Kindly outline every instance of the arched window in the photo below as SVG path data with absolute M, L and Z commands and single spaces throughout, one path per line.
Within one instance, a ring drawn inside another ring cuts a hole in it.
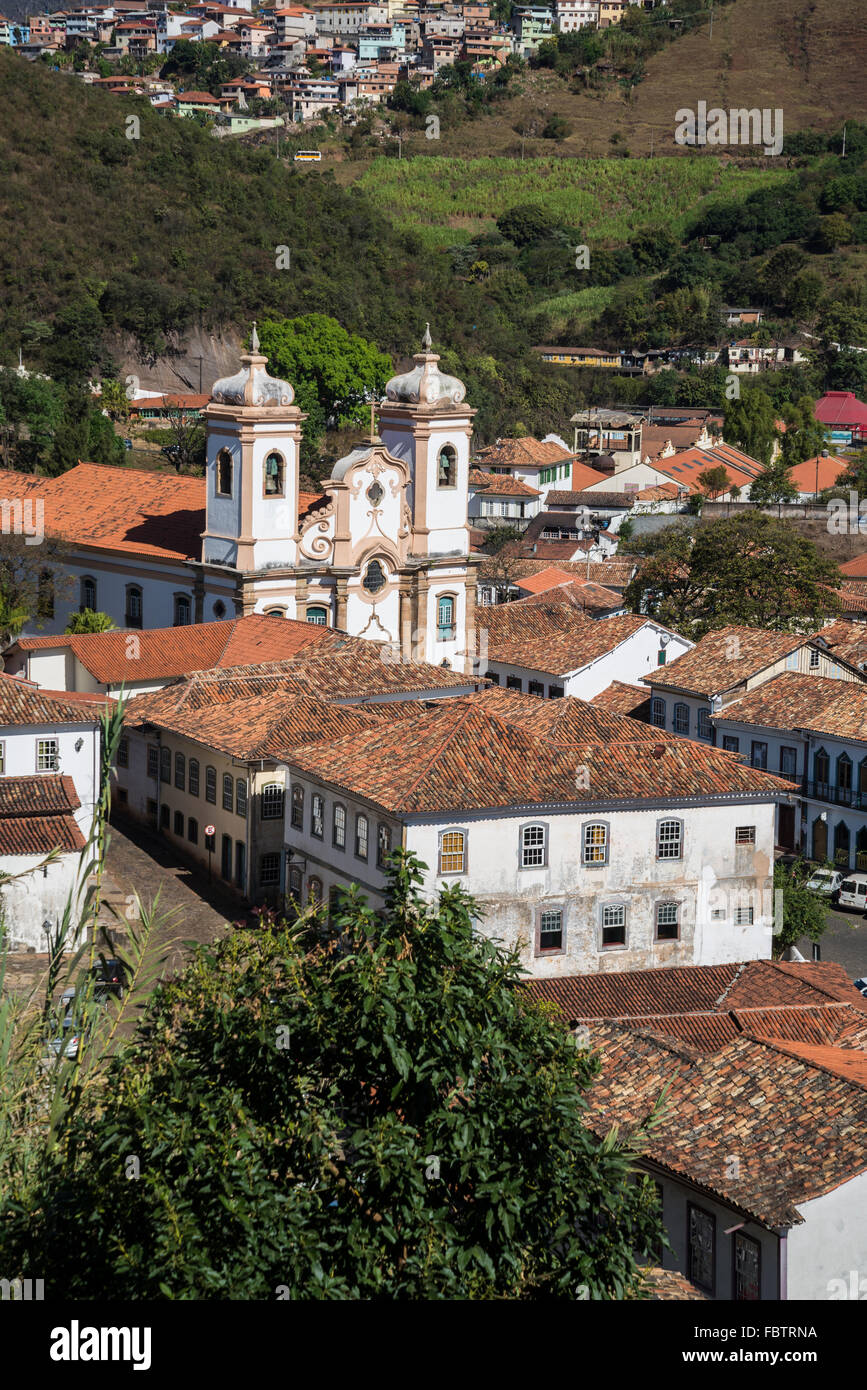
M 236 813 L 242 817 L 246 817 L 247 811 L 247 783 L 245 779 L 239 778 L 236 782 Z
M 199 797 L 200 769 L 199 760 L 190 758 L 188 770 L 188 791 L 191 796 Z
M 457 452 L 453 446 L 447 444 L 441 448 L 437 457 L 437 487 L 442 489 L 457 487 Z
M 217 775 L 215 767 L 209 766 L 206 769 L 206 790 L 205 795 L 206 801 L 216 804 Z
M 815 861 L 821 863 L 828 859 L 828 839 L 827 822 L 816 816 L 813 823 L 812 834 L 812 856 Z
M 344 806 L 339 803 L 334 803 L 333 810 L 332 839 L 334 847 L 343 850 L 345 847 L 346 831 L 346 811 Z
M 223 775 L 223 784 L 222 805 L 224 810 L 232 812 L 234 808 L 234 783 L 232 775 L 227 773 Z
M 126 590 L 126 606 L 125 621 L 127 627 L 141 628 L 143 611 L 142 600 L 142 589 L 135 585 L 127 585 Z
M 92 577 L 86 576 L 81 579 L 80 590 L 80 611 L 88 610 L 97 611 L 97 587 L 96 582 Z
M 850 831 L 848 825 L 840 820 L 835 827 L 834 838 L 834 863 L 840 867 L 848 868 L 850 857 Z
M 308 903 L 312 906 L 318 907 L 323 902 L 323 887 L 321 879 L 315 876 L 308 879 Z
M 710 712 L 710 708 L 700 708 L 697 713 L 697 734 L 698 738 L 706 741 L 711 742 L 713 737 L 713 728 L 711 723 Z
M 665 701 L 659 697 L 654 697 L 651 701 L 651 722 L 655 727 L 665 728 L 666 720 L 666 708 Z
M 176 751 L 174 759 L 174 783 L 176 788 L 183 791 L 186 783 L 186 763 L 185 754 Z
M 216 476 L 216 490 L 219 495 L 231 496 L 233 489 L 233 460 L 231 454 L 228 450 L 224 449 L 218 454 Z
M 368 841 L 369 829 L 367 817 L 359 813 L 356 817 L 355 840 L 355 856 L 366 861 L 368 857 Z
M 191 601 L 188 595 L 184 594 L 176 594 L 174 598 L 174 626 L 190 625 L 191 621 Z
M 198 823 L 196 819 L 191 817 L 192 818 L 188 818 L 188 828 L 187 839 L 193 844 L 198 844 Z
M 585 824 L 583 834 L 583 862 L 587 865 L 602 865 L 608 863 L 608 825 L 603 822 Z
M 673 727 L 675 732 L 682 735 L 688 735 L 690 722 L 690 713 L 689 706 L 681 702 L 674 704 L 673 715 Z
M 285 464 L 282 456 L 276 452 L 272 452 L 266 457 L 264 471 L 264 496 L 284 496 L 284 489 Z
M 849 803 L 852 799 L 852 780 L 853 766 L 852 761 L 848 755 L 844 753 L 838 757 L 836 766 L 837 786 L 839 794 L 839 800 L 844 803 Z
M 547 832 L 544 824 L 533 824 L 522 827 L 520 845 L 520 863 L 522 868 L 543 867 L 547 861 Z
M 304 788 L 300 785 L 296 783 L 292 789 L 291 822 L 291 826 L 302 831 L 304 827 L 304 803 L 305 797 Z
M 262 791 L 261 814 L 263 819 L 279 819 L 283 817 L 284 803 L 284 787 L 278 783 L 269 783 L 264 786 Z
M 821 748 L 814 754 L 814 780 L 817 792 L 821 795 L 827 794 L 830 772 L 830 758 L 825 748 Z
M 450 595 L 444 595 L 439 597 L 437 604 L 437 638 L 441 641 L 453 640 L 456 634 L 455 612 L 456 608 L 455 598 Z
M 213 605 L 213 614 L 216 620 L 221 620 L 225 617 L 226 611 L 226 604 L 221 600 L 216 600 Z
M 678 819 L 667 819 L 657 822 L 657 848 L 656 859 L 661 860 L 678 860 L 682 858 L 683 833 L 683 822 Z
M 280 607 L 274 608 L 272 607 L 264 611 L 264 616 L 272 617 L 280 619 L 286 619 L 286 610 Z
M 306 616 L 307 622 L 317 625 L 328 625 L 328 609 L 320 605 L 315 605 L 307 607 Z
M 379 560 L 374 559 L 369 562 L 362 582 L 365 589 L 370 593 L 377 593 L 384 587 L 387 581 L 383 566 Z
M 462 874 L 466 872 L 466 849 L 467 835 L 465 830 L 448 830 L 440 833 L 439 854 L 439 874 Z

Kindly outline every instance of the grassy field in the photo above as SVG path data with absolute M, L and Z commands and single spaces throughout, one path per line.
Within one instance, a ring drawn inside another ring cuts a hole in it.
M 506 158 L 465 159 L 442 157 L 397 160 L 377 158 L 359 178 L 359 185 L 398 227 L 415 230 L 430 249 L 469 241 L 484 231 L 491 230 L 498 215 L 518 203 L 539 202 L 558 220 L 578 228 L 589 240 L 623 242 L 643 228 L 664 226 L 676 234 L 704 201 L 745 196 L 753 190 L 786 179 L 787 171 L 738 167 L 712 156 L 645 159 L 603 159 L 574 161 L 554 157 L 528 159 L 522 162 Z

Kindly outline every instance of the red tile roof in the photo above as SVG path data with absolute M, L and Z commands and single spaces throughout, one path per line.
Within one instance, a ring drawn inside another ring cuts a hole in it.
M 705 471 L 723 465 L 727 470 L 730 486 L 736 486 L 745 492 L 763 470 L 761 463 L 729 445 L 720 444 L 708 449 L 692 448 L 686 449 L 665 458 L 654 459 L 653 467 L 692 492 L 700 491 L 697 481 L 699 475 Z
M 555 568 L 575 578 L 585 578 L 609 588 L 625 589 L 636 571 L 636 561 L 631 558 L 612 557 L 602 561 L 591 561 L 588 568 L 587 561 L 565 561 L 559 560 Z M 516 584 L 524 576 L 530 576 L 552 569 L 551 565 L 543 558 L 509 557 L 509 573 Z M 496 567 L 496 557 L 488 557 L 480 572 L 482 582 L 492 577 Z
M 688 740 L 662 736 L 648 740 L 647 730 L 630 720 L 626 737 L 595 733 L 590 741 L 556 742 L 528 731 L 527 721 L 516 723 L 488 713 L 484 702 L 446 701 L 420 716 L 401 721 L 399 727 L 344 737 L 330 744 L 296 750 L 290 761 L 299 769 L 391 811 L 408 814 L 549 804 L 572 805 L 599 802 L 740 796 L 772 800 L 791 789 L 782 779 L 746 766 L 733 756 Z M 610 719 L 585 702 L 577 702 L 590 720 Z M 576 769 L 580 765 L 587 770 L 587 788 L 576 789 Z
M 592 698 L 592 703 L 598 708 L 631 717 L 638 720 L 648 720 L 650 697 L 646 689 L 618 681 L 613 681 L 606 689 Z
M 575 576 L 562 569 L 550 566 L 532 574 L 524 576 L 516 581 L 518 588 L 526 593 L 537 594 L 562 584 L 572 582 Z
M 569 604 L 557 602 L 522 602 L 498 605 L 485 610 L 489 663 L 510 665 L 561 676 L 576 671 L 614 650 L 646 625 L 647 619 L 642 615 L 626 614 L 597 621 L 578 612 Z
M 718 717 L 746 724 L 795 730 L 808 730 L 819 734 L 860 741 L 867 741 L 867 684 L 792 672 L 783 672 L 725 706 Z
M 530 436 L 523 438 L 498 440 L 496 444 L 479 450 L 475 457 L 474 462 L 478 461 L 481 467 L 488 469 L 491 465 L 538 469 L 557 463 L 563 463 L 573 457 L 570 452 L 552 441 L 540 441 Z
M 46 774 L 0 778 L 0 855 L 46 855 L 57 847 L 62 851 L 81 851 L 85 842 L 72 813 L 81 806 L 71 777 Z
M 690 650 L 667 665 L 640 679 L 642 683 L 663 689 L 708 697 L 732 689 L 814 639 L 802 634 L 779 633 L 757 628 L 731 626 L 709 633 Z
M 851 392 L 831 391 L 826 393 L 816 402 L 814 413 L 816 420 L 827 425 L 855 425 L 867 429 L 867 406 Z
M 825 643 L 833 655 L 840 657 L 852 665 L 858 666 L 867 661 L 867 623 L 848 620 L 836 620 L 820 629 L 816 635 L 818 639 Z
M 743 1035 L 717 1053 L 702 1055 L 685 1044 L 606 1021 L 589 1025 L 591 1046 L 601 1052 L 602 1071 L 588 1096 L 587 1123 L 601 1135 L 616 1126 L 627 1136 L 647 1121 L 665 1091 L 661 1114 L 642 1132 L 642 1156 L 650 1162 L 710 1193 L 735 1210 L 746 1213 L 767 1227 L 790 1227 L 803 1221 L 798 1205 L 832 1190 L 867 1169 L 863 1137 L 867 1126 L 867 1083 L 837 1073 L 823 1062 L 793 1055 L 788 1046 Z M 729 1160 L 734 1153 L 739 1161 L 734 1169 Z
M 532 498 L 540 495 L 539 490 L 508 474 L 489 473 L 477 468 L 469 468 L 469 487 L 493 495 L 515 496 Z
M 601 616 L 605 616 L 623 608 L 622 594 L 589 581 L 573 578 L 562 584 L 537 594 L 531 594 L 517 602 L 526 606 L 553 603 L 557 603 L 567 605 L 581 614 Z
M 77 699 L 62 692 L 49 692 L 41 690 L 30 682 L 0 673 L 0 726 L 77 724 L 95 726 L 99 721 L 101 709 L 105 704 L 104 698 L 99 696 L 92 702 Z
M 820 454 L 791 467 L 788 474 L 800 493 L 814 493 L 833 486 L 850 465 L 850 459 L 840 456 L 823 458 Z
M 64 647 L 71 650 L 84 667 L 101 683 L 135 682 L 188 675 L 192 671 L 248 665 L 289 659 L 308 648 L 340 649 L 357 641 L 340 632 L 312 623 L 257 614 L 216 622 L 137 631 L 132 647 L 128 640 L 133 634 L 126 631 L 18 639 L 17 646 L 24 651 Z
M 843 563 L 841 563 L 839 567 L 841 574 L 850 578 L 867 578 L 867 551 Z

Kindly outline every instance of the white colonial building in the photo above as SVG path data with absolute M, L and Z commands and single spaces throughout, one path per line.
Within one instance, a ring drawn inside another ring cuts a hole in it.
M 579 700 L 547 701 L 502 691 L 490 692 L 447 702 L 418 716 L 405 706 L 395 725 L 296 750 L 287 758 L 286 891 L 297 902 L 328 900 L 334 891 L 356 883 L 377 907 L 384 901 L 386 857 L 399 846 L 414 852 L 427 867 L 424 889 L 430 895 L 459 883 L 479 902 L 478 931 L 518 952 L 525 971 L 540 976 L 770 958 L 773 923 L 774 805 L 788 790 L 777 777 L 746 767 L 729 755 L 658 734 L 628 718 L 604 714 Z
M 468 669 L 473 638 L 477 560 L 471 559 L 467 504 L 472 410 L 466 405 L 464 384 L 440 372 L 428 331 L 411 370 L 390 380 L 380 410 L 380 432 L 338 462 L 318 495 L 299 491 L 299 450 L 304 416 L 295 404 L 292 384 L 268 376 L 254 327 L 251 351 L 243 356 L 240 372 L 216 382 L 206 410 L 207 468 L 204 480 L 82 463 L 56 480 L 8 473 L 4 481 L 7 508 L 20 510 L 26 535 L 55 537 L 65 542 L 62 570 L 73 584 L 51 601 L 49 571 L 41 604 L 43 631 L 62 632 L 72 612 L 86 608 L 107 612 L 119 628 L 147 628 L 213 621 L 258 612 L 332 626 L 392 647 L 401 657 Z

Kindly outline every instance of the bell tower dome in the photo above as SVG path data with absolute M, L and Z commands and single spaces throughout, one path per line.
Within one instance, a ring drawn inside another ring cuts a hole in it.
M 247 573 L 271 564 L 294 565 L 298 516 L 298 482 L 301 424 L 306 417 L 294 403 L 294 390 L 288 382 L 268 376 L 254 321 L 249 352 L 241 356 L 241 368 L 236 374 L 216 381 L 206 411 L 206 527 L 203 537 L 203 560 L 225 564 Z
M 415 557 L 468 554 L 469 538 L 467 515 L 469 457 L 474 411 L 464 404 L 466 392 L 463 382 L 439 370 L 439 356 L 432 351 L 430 327 L 427 323 L 421 350 L 413 356 L 414 368 L 389 380 L 379 414 L 380 437 L 391 454 L 406 461 L 410 468 L 413 532 L 411 552 Z

